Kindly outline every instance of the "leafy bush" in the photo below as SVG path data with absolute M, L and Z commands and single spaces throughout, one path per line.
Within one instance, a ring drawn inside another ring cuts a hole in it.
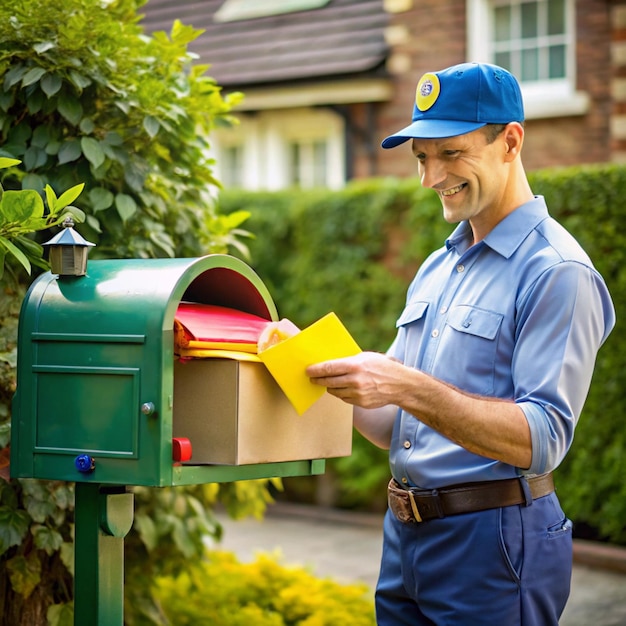
M 208 66 L 196 65 L 186 46 L 201 32 L 175 21 L 170 34 L 162 32 L 145 37 L 136 10 L 147 0 L 114 0 L 100 3 L 92 0 L 4 0 L 0 5 L 0 79 L 0 156 L 22 159 L 27 172 L 5 183 L 42 192 L 46 184 L 58 191 L 82 182 L 87 190 L 77 205 L 87 213 L 87 223 L 80 233 L 98 246 L 92 255 L 121 257 L 194 256 L 212 250 L 217 234 L 222 240 L 228 234 L 214 208 L 212 189 L 220 186 L 213 176 L 207 136 L 215 125 L 232 122 L 227 112 L 242 97 L 236 94 L 223 98 L 216 82 L 205 74 Z
M 318 579 L 301 567 L 284 567 L 268 555 L 260 555 L 254 563 L 241 564 L 231 553 L 212 551 L 202 561 L 191 564 L 188 569 L 177 576 L 163 576 L 156 579 L 154 591 L 168 624 L 179 626 L 206 624 L 213 626 L 335 626 L 342 624 L 353 626 L 375 626 L 373 603 L 370 591 L 365 584 L 341 585 L 329 579 Z
M 303 326 L 334 309 L 364 349 L 385 351 L 395 333 L 395 321 L 402 309 L 408 283 L 427 254 L 440 246 L 453 228 L 443 221 L 437 195 L 420 187 L 419 181 L 387 179 L 353 183 L 340 192 L 285 192 L 256 194 L 231 191 L 221 194 L 221 208 L 226 212 L 245 209 L 250 211 L 249 229 L 257 236 L 251 244 L 251 264 L 271 287 L 280 314 Z M 577 522 L 594 527 L 599 535 L 626 545 L 626 482 L 626 427 L 622 418 L 626 410 L 623 390 L 626 386 L 626 330 L 621 320 L 626 314 L 626 241 L 620 225 L 625 211 L 623 199 L 626 195 L 626 167 L 616 165 L 599 165 L 535 172 L 529 175 L 534 192 L 545 195 L 553 216 L 563 223 L 582 244 L 607 282 L 617 310 L 617 326 L 599 354 L 592 386 L 570 453 L 557 472 L 558 491 L 567 513 Z M 385 506 L 385 486 L 389 473 L 386 454 L 355 435 L 353 456 L 331 462 L 331 470 L 337 477 L 336 505 L 378 509 Z M 308 498 L 297 479 L 285 480 L 286 491 Z

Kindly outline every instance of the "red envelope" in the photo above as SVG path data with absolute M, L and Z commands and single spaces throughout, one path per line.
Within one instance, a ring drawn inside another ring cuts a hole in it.
M 175 346 L 180 349 L 206 349 L 233 350 L 256 354 L 259 335 L 270 320 L 265 319 L 253 314 L 221 306 L 185 302 L 181 302 L 178 307 L 174 322 L 175 340 Z

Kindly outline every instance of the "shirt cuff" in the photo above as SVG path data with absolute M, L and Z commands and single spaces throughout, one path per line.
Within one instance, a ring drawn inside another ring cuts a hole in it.
M 525 414 L 530 430 L 532 451 L 531 464 L 529 468 L 520 470 L 520 475 L 537 474 L 542 474 L 553 469 L 555 458 L 555 437 L 548 425 L 549 421 L 543 408 L 532 402 L 521 402 L 517 404 Z

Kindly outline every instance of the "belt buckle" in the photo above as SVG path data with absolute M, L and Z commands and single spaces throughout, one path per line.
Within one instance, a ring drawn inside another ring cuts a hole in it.
M 409 499 L 412 511 L 414 515 L 416 522 L 422 522 L 423 520 L 419 512 L 419 510 L 413 493 L 409 488 L 408 493 Z

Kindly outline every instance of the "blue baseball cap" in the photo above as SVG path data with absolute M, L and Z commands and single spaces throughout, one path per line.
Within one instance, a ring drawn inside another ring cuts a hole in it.
M 471 132 L 488 124 L 507 124 L 514 121 L 523 122 L 524 114 L 521 92 L 518 82 L 512 74 L 503 68 L 493 65 L 481 63 L 463 63 L 440 71 L 424 74 L 418 82 L 411 124 L 382 141 L 382 147 L 387 149 L 395 147 L 413 138 L 431 139 L 451 137 Z

